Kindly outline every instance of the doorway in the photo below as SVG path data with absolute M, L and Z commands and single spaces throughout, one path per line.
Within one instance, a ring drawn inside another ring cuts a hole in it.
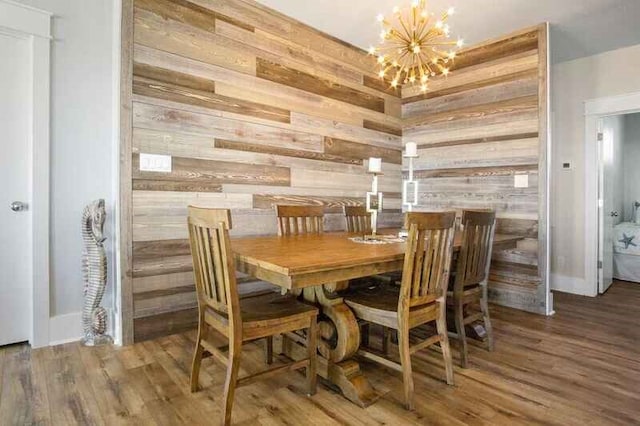
M 594 100 L 586 102 L 586 160 L 585 169 L 586 189 L 585 234 L 587 245 L 587 252 L 585 272 L 588 283 L 592 284 L 592 295 L 605 293 L 611 285 L 614 279 L 640 283 L 640 173 L 635 172 L 640 161 L 640 93 Z
M 610 286 L 614 279 L 640 283 L 640 174 L 637 170 L 640 163 L 640 113 L 604 117 L 599 120 L 598 140 L 600 157 L 599 198 L 601 202 L 599 210 L 599 293 L 604 293 Z
M 0 128 L 2 132 L 0 164 L 0 271 L 0 345 L 28 341 L 35 347 L 47 345 L 49 341 L 49 95 L 50 67 L 50 14 L 12 1 L 0 0 L 0 110 Z

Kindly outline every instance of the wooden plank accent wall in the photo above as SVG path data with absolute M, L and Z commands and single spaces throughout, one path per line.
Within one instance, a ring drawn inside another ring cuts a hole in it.
M 343 229 L 342 206 L 361 204 L 370 185 L 365 158 L 376 156 L 383 158 L 385 174 L 379 185 L 386 194 L 386 211 L 380 216 L 384 225 L 397 226 L 401 224 L 402 123 L 400 94 L 375 81 L 375 61 L 364 52 L 249 0 L 130 0 L 130 23 L 123 19 L 130 40 L 122 39 L 131 65 L 123 79 L 127 104 L 123 111 L 123 140 L 132 144 L 123 144 L 123 193 L 128 206 L 123 215 L 123 251 L 131 309 L 123 318 L 127 343 L 194 325 L 196 301 L 187 236 L 186 211 L 187 204 L 232 209 L 234 235 L 273 234 L 277 229 L 274 207 L 278 203 L 323 205 L 327 214 L 325 229 Z M 139 171 L 140 153 L 172 155 L 172 171 L 168 173 Z M 514 155 L 528 156 L 527 146 L 514 146 Z M 260 285 L 243 276 L 245 290 Z
M 544 314 L 546 303 L 546 213 L 547 57 L 546 24 L 466 49 L 459 56 L 448 78 L 438 78 L 431 82 L 429 91 L 424 95 L 410 87 L 404 88 L 402 94 L 403 142 L 417 142 L 420 156 L 415 163 L 415 175 L 420 182 L 420 209 L 428 210 L 441 209 L 492 208 L 498 213 L 498 232 L 520 235 L 527 238 L 518 247 L 495 252 L 490 281 L 490 293 L 495 302 Z M 529 175 L 529 188 L 514 188 L 514 177 L 518 174 Z

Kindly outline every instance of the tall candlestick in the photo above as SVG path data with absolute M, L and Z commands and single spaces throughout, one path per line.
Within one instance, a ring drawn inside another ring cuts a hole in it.
M 414 206 L 418 205 L 418 182 L 414 180 L 414 166 L 413 162 L 415 158 L 418 158 L 417 147 L 416 143 L 412 142 L 407 142 L 405 146 L 405 152 L 402 156 L 408 160 L 408 180 L 403 181 L 402 202 L 404 206 L 406 206 L 407 211 L 411 212 Z

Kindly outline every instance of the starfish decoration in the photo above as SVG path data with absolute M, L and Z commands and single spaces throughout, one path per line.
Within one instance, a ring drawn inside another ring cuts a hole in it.
M 636 237 L 634 235 L 630 236 L 627 236 L 626 233 L 623 233 L 623 238 L 618 241 L 622 243 L 625 245 L 625 249 L 629 249 L 629 245 L 630 246 L 638 247 L 636 246 L 638 245 L 631 241 Z

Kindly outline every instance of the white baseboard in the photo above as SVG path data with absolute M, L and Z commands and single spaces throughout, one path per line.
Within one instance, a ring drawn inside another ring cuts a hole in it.
M 551 272 L 550 281 L 550 286 L 552 290 L 580 295 L 596 297 L 596 295 L 588 285 L 584 278 L 573 277 L 552 273 Z
M 83 334 L 82 329 L 82 312 L 75 312 L 72 313 L 50 317 L 49 324 L 49 345 L 52 346 L 71 342 L 80 340 Z

